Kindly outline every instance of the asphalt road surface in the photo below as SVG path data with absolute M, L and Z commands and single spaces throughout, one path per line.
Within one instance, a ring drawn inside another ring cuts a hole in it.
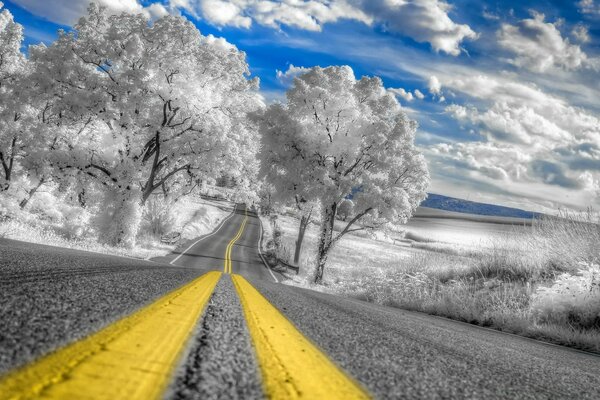
M 255 215 L 238 207 L 216 232 L 202 239 L 185 251 L 153 262 L 140 261 L 0 239 L 0 375 L 32 362 L 48 352 L 85 337 L 144 306 L 168 292 L 212 270 L 223 271 L 227 247 L 231 245 L 232 272 L 243 276 L 333 361 L 375 398 L 600 399 L 600 357 L 594 355 L 427 315 L 388 308 L 276 283 L 282 277 L 269 271 L 262 262 L 257 249 L 261 226 Z M 259 398 L 264 396 L 261 375 L 240 303 L 229 275 L 223 274 L 218 284 L 165 397 L 175 399 L 238 398 Z M 241 236 L 231 244 L 245 217 L 247 222 Z

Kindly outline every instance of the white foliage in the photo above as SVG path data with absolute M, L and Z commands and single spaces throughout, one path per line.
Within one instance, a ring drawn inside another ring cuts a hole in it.
M 135 241 L 140 225 L 142 218 L 142 207 L 135 193 L 116 191 L 106 191 L 104 199 L 103 206 L 95 219 L 95 224 L 98 228 L 99 232 L 99 240 L 104 243 L 113 246 L 127 247 L 129 248 L 135 246 Z
M 173 205 L 172 202 L 161 197 L 153 197 L 146 202 L 143 210 L 142 219 L 142 224 L 141 228 L 155 237 L 159 237 L 170 232 L 174 225 L 175 219 L 172 210 Z
M 292 198 L 320 203 L 323 216 L 321 237 L 319 245 L 319 271 L 315 281 L 321 280 L 321 274 L 329 249 L 358 221 L 370 227 L 379 227 L 387 223 L 405 222 L 425 197 L 429 179 L 425 158 L 413 145 L 417 124 L 406 116 L 394 95 L 384 88 L 381 79 L 377 77 L 356 79 L 350 66 L 324 68 L 316 67 L 294 79 L 294 87 L 287 91 L 287 104 L 274 104 L 255 116 L 263 139 L 262 164 L 263 173 L 279 193 L 289 193 Z M 355 216 L 341 233 L 333 238 L 333 225 L 340 203 L 350 195 L 355 206 Z
M 159 193 L 177 197 L 194 189 L 202 181 L 226 174 L 240 180 L 251 180 L 258 169 L 255 154 L 259 147 L 254 131 L 246 119 L 246 112 L 258 109 L 262 104 L 256 91 L 258 79 L 249 79 L 249 70 L 244 53 L 222 39 L 202 36 L 195 26 L 184 18 L 166 15 L 150 24 L 144 16 L 129 14 L 111 15 L 104 9 L 91 4 L 88 15 L 80 19 L 73 32 L 60 32 L 58 39 L 48 47 L 41 45 L 30 49 L 33 72 L 31 78 L 35 85 L 35 98 L 42 104 L 35 131 L 42 135 L 46 144 L 35 159 L 46 159 L 56 179 L 101 187 L 104 192 L 119 193 L 112 219 L 127 208 L 139 215 L 135 202 L 143 204 L 152 194 Z M 110 233 L 119 236 L 124 232 L 134 236 L 136 228 L 117 228 Z
M 18 167 L 18 160 L 22 155 L 22 114 L 25 107 L 21 98 L 21 94 L 26 68 L 26 60 L 20 50 L 23 39 L 23 27 L 14 21 L 12 14 L 6 8 L 0 12 L 0 165 L 0 192 L 9 188 L 11 179 L 15 176 L 15 171 Z M 0 1 L 0 10 L 4 7 Z
M 584 328 L 600 328 L 600 264 L 582 264 L 581 269 L 575 274 L 564 273 L 557 278 L 551 287 L 540 287 L 533 298 L 531 306 L 533 312 L 539 321 L 559 323 Z
M 428 182 L 427 168 L 423 157 L 414 146 L 414 136 L 417 125 L 405 115 L 395 97 L 384 89 L 380 79 L 364 77 L 357 81 L 350 66 L 321 68 L 317 67 L 295 79 L 294 87 L 287 92 L 287 105 L 274 104 L 257 118 L 263 135 L 263 168 L 268 174 L 291 187 L 308 199 L 319 199 L 323 205 L 338 204 L 351 193 L 358 213 L 373 211 L 373 217 L 390 221 L 405 221 L 423 199 Z
M 0 88 L 5 80 L 9 79 L 23 67 L 24 57 L 20 50 L 21 45 L 23 38 L 23 27 L 19 24 L 14 22 L 14 18 L 8 9 L 2 9 L 4 5 L 0 2 L 0 34 Z

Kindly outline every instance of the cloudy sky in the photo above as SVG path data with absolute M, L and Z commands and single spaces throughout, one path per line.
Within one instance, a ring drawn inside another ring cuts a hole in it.
M 419 0 L 99 0 L 111 9 L 141 12 L 155 18 L 167 13 L 181 14 L 194 22 L 203 33 L 222 36 L 246 52 L 253 74 L 260 77 L 262 91 L 269 102 L 281 99 L 294 77 L 308 67 L 349 64 L 357 75 L 379 75 L 421 127 L 416 140 L 428 159 L 433 180 L 430 192 L 534 210 L 553 211 L 560 207 L 581 208 L 600 206 L 600 0 L 563 1 L 539 0 L 526 1 Z M 52 41 L 58 28 L 70 27 L 85 9 L 89 0 L 4 0 L 5 5 L 25 27 L 26 45 Z

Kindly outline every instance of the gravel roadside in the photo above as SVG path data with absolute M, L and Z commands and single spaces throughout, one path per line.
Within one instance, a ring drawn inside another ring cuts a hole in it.
M 230 275 L 223 274 L 219 282 L 191 343 L 189 351 L 177 373 L 172 385 L 165 397 L 170 400 L 197 399 L 255 399 L 264 398 L 258 366 L 239 300 Z

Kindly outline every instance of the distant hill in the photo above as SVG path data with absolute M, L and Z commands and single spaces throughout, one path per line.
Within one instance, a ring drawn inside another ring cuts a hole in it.
M 542 215 L 539 213 L 532 212 L 519 209 L 489 204 L 470 201 L 436 194 L 430 193 L 425 201 L 420 206 L 443 210 L 478 215 L 506 217 L 532 219 L 533 218 Z

